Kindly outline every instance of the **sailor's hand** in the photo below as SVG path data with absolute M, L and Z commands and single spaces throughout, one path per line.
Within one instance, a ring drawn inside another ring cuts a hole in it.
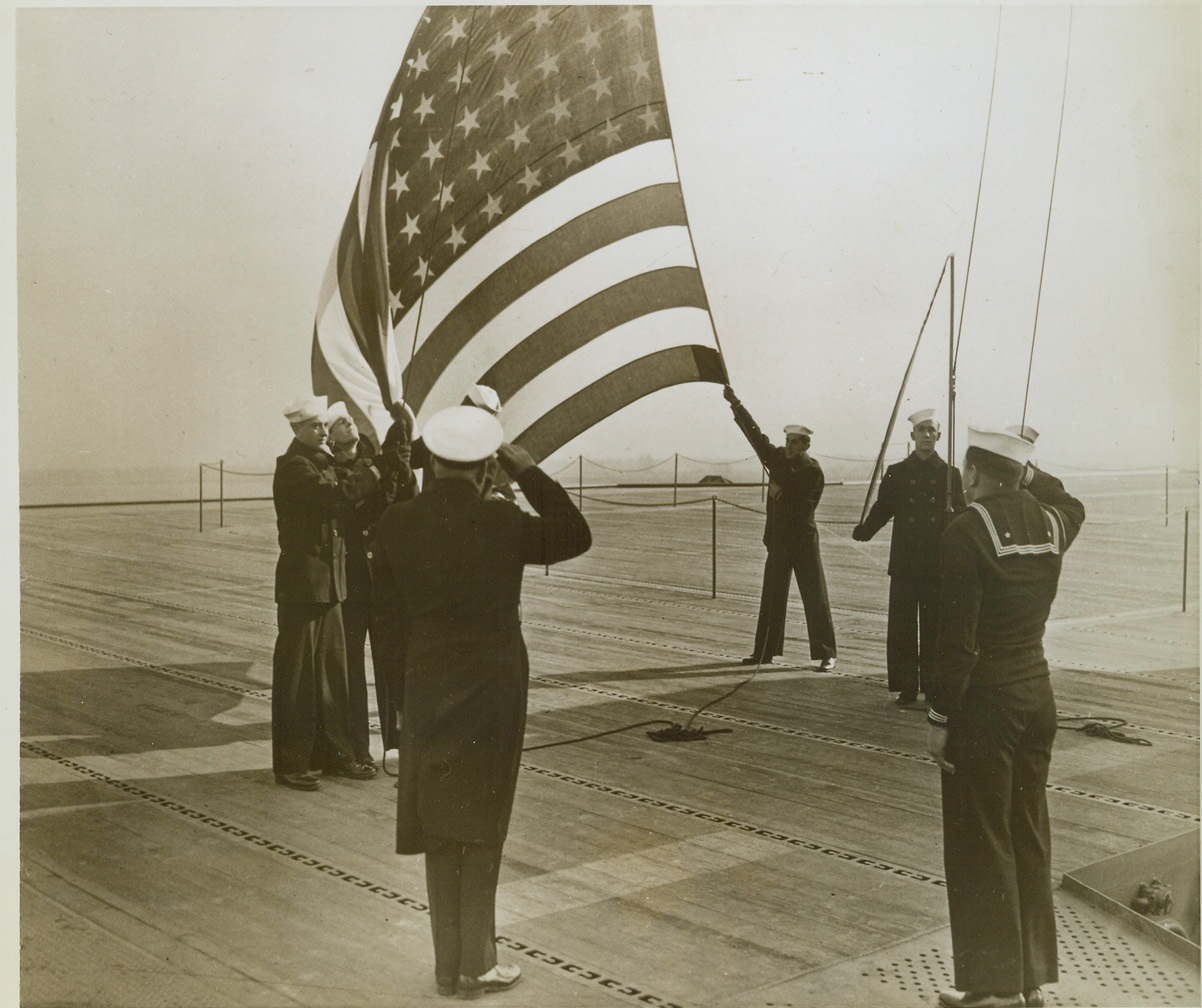
M 948 737 L 948 728 L 933 725 L 928 725 L 928 731 L 926 748 L 928 754 L 944 773 L 955 774 L 955 766 L 947 761 L 944 754 Z
M 497 457 L 505 471 L 512 479 L 527 469 L 533 467 L 537 464 L 532 455 L 523 447 L 509 443 L 504 443 L 497 449 Z
M 740 403 L 732 388 L 728 383 L 723 389 L 724 398 L 732 405 Z
M 871 537 L 865 530 L 862 524 L 857 524 L 853 529 L 851 534 L 854 541 L 863 542 L 869 541 Z
M 371 494 L 380 483 L 381 476 L 378 470 L 368 459 L 358 459 L 352 469 L 348 478 L 348 495 L 352 501 L 359 500 Z

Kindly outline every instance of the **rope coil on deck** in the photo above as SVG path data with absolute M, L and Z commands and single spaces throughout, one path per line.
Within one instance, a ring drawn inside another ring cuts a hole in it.
M 1119 742 L 1144 746 L 1151 746 L 1152 742 L 1142 737 L 1132 736 L 1117 730 L 1129 724 L 1125 719 L 1114 717 L 1103 717 L 1088 715 L 1058 715 L 1056 727 L 1080 732 L 1084 734 Z M 1079 725 L 1069 724 L 1070 721 L 1082 721 Z

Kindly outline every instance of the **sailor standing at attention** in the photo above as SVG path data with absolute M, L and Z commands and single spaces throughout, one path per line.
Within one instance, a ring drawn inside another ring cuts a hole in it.
M 351 502 L 373 491 L 379 476 L 370 466 L 360 466 L 344 484 L 336 478 L 334 458 L 327 448 L 326 397 L 303 396 L 283 411 L 293 430 L 293 441 L 277 461 L 272 485 L 280 551 L 275 574 L 278 633 L 273 655 L 272 702 L 272 761 L 276 782 L 300 790 L 317 791 L 322 772 L 364 781 L 375 776 L 376 770 L 357 761 L 350 733 L 345 639 L 340 604 L 346 595 L 344 515 Z
M 893 520 L 888 571 L 890 577 L 887 632 L 887 684 L 889 691 L 899 693 L 895 703 L 902 708 L 921 709 L 918 694 L 923 691 L 923 672 L 932 657 L 937 634 L 940 579 L 940 538 L 952 513 L 966 506 L 959 471 L 940 458 L 935 449 L 942 433 L 933 408 L 914 412 L 909 419 L 914 450 L 902 461 L 888 467 L 881 482 L 878 497 L 863 522 L 852 530 L 854 541 L 869 541 L 888 521 Z M 951 494 L 949 499 L 949 470 L 951 477 Z
M 517 785 L 525 727 L 529 664 L 521 627 L 520 600 L 524 565 L 556 563 L 582 554 L 591 546 L 590 528 L 563 488 L 540 470 L 527 450 L 504 443 L 501 423 L 485 409 L 459 405 L 434 414 L 425 425 L 424 439 L 429 458 L 423 490 L 415 499 L 390 506 L 379 521 L 372 550 L 373 602 L 380 656 L 390 676 L 403 669 L 404 711 L 400 731 L 396 852 L 424 855 L 438 994 L 468 998 L 512 987 L 520 979 L 520 967 L 496 962 L 495 905 L 499 869 Z M 488 476 L 494 453 L 537 514 L 489 493 Z
M 1059 979 L 1046 787 L 1057 722 L 1056 706 L 1043 647 L 1045 627 L 1058 586 L 1064 554 L 1082 527 L 1086 513 L 1081 502 L 1067 493 L 1059 480 L 1027 464 L 1034 444 L 1012 431 L 969 427 L 963 475 L 968 508 L 951 519 L 943 535 L 941 610 L 935 660 L 925 679 L 929 704 L 927 751 L 940 768 L 945 864 L 956 990 L 940 994 L 941 1005 L 980 1008 L 1043 1005 L 1042 985 Z
M 723 392 L 732 409 L 736 421 L 769 474 L 766 523 L 763 540 L 767 550 L 759 615 L 752 654 L 742 664 L 767 664 L 783 650 L 790 576 L 796 579 L 804 607 L 811 659 L 817 660 L 821 670 L 833 670 L 836 660 L 836 643 L 814 515 L 826 484 L 821 466 L 808 454 L 813 431 L 799 424 L 785 427 L 785 447 L 774 446 L 727 384 Z

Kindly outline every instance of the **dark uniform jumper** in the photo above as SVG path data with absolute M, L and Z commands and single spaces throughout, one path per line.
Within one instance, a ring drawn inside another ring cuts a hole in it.
M 940 583 L 940 539 L 949 520 L 947 484 L 950 467 L 952 479 L 952 510 L 958 512 L 966 506 L 959 471 L 934 453 L 924 460 L 914 451 L 906 459 L 887 468 L 876 501 L 861 525 L 862 541 L 870 539 L 889 521 L 893 521 L 888 570 L 890 578 L 887 633 L 887 687 L 908 700 L 925 691 L 924 673 L 932 657 L 937 636 Z
M 783 654 L 790 576 L 796 579 L 805 613 L 811 659 L 836 658 L 836 643 L 814 515 L 826 484 L 820 464 L 808 457 L 788 458 L 783 447 L 773 445 L 738 399 L 731 402 L 734 418 L 768 472 L 770 481 L 763 541 L 767 550 L 759 615 L 752 657 L 763 661 Z
M 1057 980 L 1057 950 L 1052 892 L 1046 784 L 1057 722 L 1056 707 L 1043 648 L 1045 626 L 1058 585 L 1063 556 L 1084 523 L 1084 507 L 1056 478 L 1031 468 L 1025 489 L 1005 490 L 974 502 L 950 522 L 943 536 L 942 601 L 936 661 L 927 685 L 929 723 L 948 728 L 946 755 L 956 773 L 941 773 L 945 867 L 957 989 L 974 992 L 1028 991 Z

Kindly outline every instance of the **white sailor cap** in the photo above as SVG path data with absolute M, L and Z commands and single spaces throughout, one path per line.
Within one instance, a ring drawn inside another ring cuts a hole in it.
M 987 451 L 1023 465 L 1027 464 L 1033 449 L 1033 443 L 1025 439 L 1011 429 L 982 428 L 968 425 L 968 445 Z
M 1033 445 L 1037 440 L 1039 436 L 1039 432 L 1034 428 L 1029 425 L 1021 424 L 1007 426 L 1007 430 L 1018 435 L 1028 441 Z
M 913 413 L 907 418 L 912 427 L 916 427 L 920 424 L 927 422 L 931 422 L 937 431 L 940 427 L 940 423 L 936 417 L 936 411 L 933 409 L 923 409 Z
M 802 425 L 788 425 L 783 428 L 786 435 L 796 435 L 811 436 L 814 432 L 809 428 Z
M 492 456 L 504 441 L 504 432 L 499 420 L 485 410 L 474 406 L 456 406 L 441 410 L 426 421 L 423 436 L 425 445 L 431 454 L 448 462 L 471 463 L 482 461 Z
M 472 386 L 465 398 L 463 405 L 471 405 L 487 411 L 495 416 L 501 412 L 502 406 L 497 392 L 492 388 L 485 385 L 477 384 Z
M 324 421 L 327 409 L 327 396 L 302 395 L 293 401 L 289 406 L 284 409 L 283 413 L 290 424 L 297 424 L 314 418 L 318 418 Z
M 345 403 L 339 401 L 329 406 L 326 412 L 325 417 L 327 424 L 331 424 L 340 419 L 345 419 L 354 422 Z

